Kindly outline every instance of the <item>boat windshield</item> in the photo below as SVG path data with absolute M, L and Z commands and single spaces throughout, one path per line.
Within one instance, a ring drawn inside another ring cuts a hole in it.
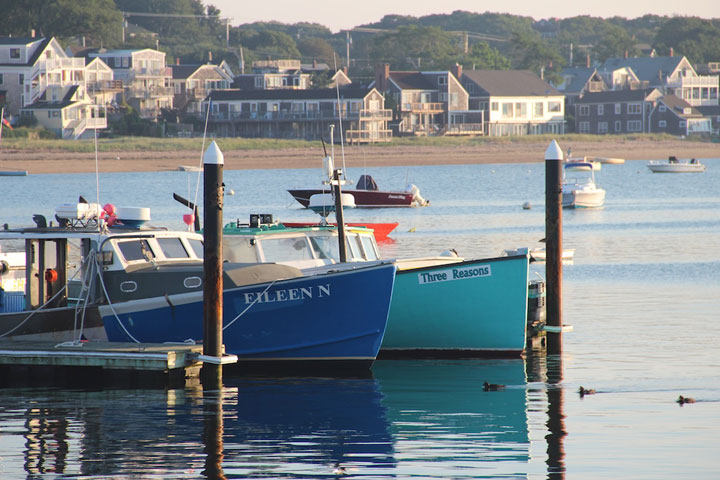
M 314 260 L 312 249 L 306 237 L 288 237 L 274 238 L 263 238 L 260 242 L 265 261 L 270 262 L 278 262 L 278 263 L 291 261 Z

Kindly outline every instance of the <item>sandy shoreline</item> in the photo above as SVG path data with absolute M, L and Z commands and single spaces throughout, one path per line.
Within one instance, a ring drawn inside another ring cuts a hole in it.
M 527 163 L 543 161 L 548 142 L 529 143 L 489 143 L 481 145 L 444 147 L 430 146 L 391 146 L 383 148 L 359 147 L 345 147 L 346 167 L 375 166 L 403 166 L 508 163 Z M 560 146 L 566 151 L 571 146 L 573 156 L 617 157 L 632 160 L 665 159 L 671 154 L 681 158 L 720 158 L 720 144 L 677 140 L 652 141 L 648 140 L 620 140 L 616 142 L 569 142 Z M 0 153 L 0 170 L 26 170 L 31 174 L 58 173 L 79 173 L 95 171 L 95 154 L 3 149 Z M 238 150 L 224 151 L 225 169 L 269 169 L 320 168 L 323 154 L 322 147 L 266 150 Z M 150 152 L 134 151 L 99 152 L 99 171 L 104 172 L 155 171 L 177 170 L 180 165 L 198 166 L 201 161 L 200 152 L 183 151 Z M 336 148 L 336 157 L 340 158 L 340 149 Z

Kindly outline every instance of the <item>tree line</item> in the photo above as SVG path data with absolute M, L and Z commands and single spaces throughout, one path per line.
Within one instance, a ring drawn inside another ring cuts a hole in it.
M 58 37 L 64 46 L 70 44 L 109 48 L 158 48 L 168 55 L 168 62 L 207 63 L 211 51 L 213 63 L 224 59 L 239 72 L 241 59 L 246 66 L 258 59 L 294 58 L 309 63 L 315 60 L 326 63 L 333 69 L 348 64 L 348 47 L 350 76 L 372 78 L 375 64 L 390 63 L 392 69 L 448 69 L 456 63 L 475 69 L 529 69 L 552 79 L 566 66 L 584 66 L 589 58 L 593 65 L 612 57 L 639 56 L 653 50 L 659 55 L 668 55 L 671 50 L 697 64 L 720 60 L 720 20 L 694 17 L 646 15 L 635 19 L 582 16 L 536 20 L 531 17 L 496 13 L 473 13 L 464 11 L 419 17 L 388 15 L 376 22 L 358 26 L 348 32 L 333 32 L 322 24 L 310 23 L 259 22 L 227 26 L 220 9 L 198 0 L 0 0 L 0 35 L 27 36 L 33 28 L 38 35 Z

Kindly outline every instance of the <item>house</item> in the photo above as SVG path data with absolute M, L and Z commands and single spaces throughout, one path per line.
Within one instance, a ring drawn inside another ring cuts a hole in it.
M 684 100 L 674 95 L 667 95 L 658 99 L 654 109 L 651 111 L 649 121 L 651 132 L 659 132 L 668 133 L 673 135 L 710 134 L 712 130 L 712 119 L 706 116 L 696 107 L 694 107 Z
M 123 84 L 121 80 L 115 80 L 113 70 L 99 58 L 88 59 L 85 69 L 85 78 L 86 92 L 94 104 L 105 106 L 107 108 L 116 108 L 120 100 L 123 90 Z
M 202 115 L 202 103 L 210 91 L 220 89 L 229 89 L 235 76 L 227 63 L 224 61 L 219 65 L 206 64 L 202 65 L 184 65 L 176 64 L 170 66 L 172 73 L 172 83 L 174 91 L 173 106 L 186 114 Z
M 47 88 L 62 90 L 74 85 L 84 85 L 85 65 L 84 59 L 69 58 L 54 37 L 48 38 L 32 37 L 0 37 L 0 102 L 4 101 L 6 114 L 17 114 L 21 108 L 32 104 L 45 94 Z
M 135 50 L 102 50 L 88 54 L 91 58 L 96 57 L 102 59 L 113 71 L 115 80 L 121 80 L 123 84 L 125 101 L 139 112 L 143 118 L 155 118 L 160 114 L 161 110 L 173 108 L 173 100 L 172 75 L 165 62 L 165 53 L 151 49 L 137 49 Z
M 92 131 L 107 128 L 106 110 L 104 106 L 94 104 L 81 86 L 66 87 L 66 93 L 60 98 L 48 98 L 42 97 L 31 104 L 20 109 L 20 116 L 34 116 L 38 124 L 54 132 L 60 137 L 66 139 L 76 139 L 89 136 Z
M 469 110 L 469 95 L 456 76 L 449 71 L 390 71 L 390 64 L 376 65 L 374 82 L 370 85 L 385 95 L 394 106 L 395 116 L 394 127 L 399 135 L 436 135 L 448 132 L 448 126 L 455 118 L 455 112 L 461 116 Z
M 219 136 L 275 138 L 295 138 L 312 140 L 326 138 L 330 124 L 335 125 L 335 135 L 344 134 L 348 143 L 369 143 L 390 141 L 392 135 L 387 125 L 391 117 L 391 111 L 384 108 L 384 98 L 376 89 L 347 87 L 337 90 L 333 88 L 307 90 L 303 89 L 247 90 L 236 89 L 211 91 L 204 103 L 204 109 L 210 103 L 209 129 Z
M 686 101 L 693 106 L 705 106 L 718 105 L 718 92 L 719 86 L 718 75 L 698 75 L 694 68 L 684 56 L 665 56 L 630 58 L 609 58 L 598 70 L 611 89 L 656 87 L 661 89 L 664 94 L 674 95 Z
M 256 61 L 252 63 L 252 73 L 236 75 L 233 87 L 247 90 L 254 89 L 261 90 L 284 89 L 306 89 L 310 87 L 310 73 L 302 72 L 300 60 L 283 59 L 279 60 L 272 60 Z
M 654 109 L 659 98 L 664 96 L 659 88 L 649 88 L 636 90 L 619 90 L 599 92 L 590 92 L 577 99 L 575 103 L 575 117 L 578 133 L 607 134 L 616 134 L 650 132 L 650 114 Z
M 707 118 L 711 119 L 712 127 L 712 133 L 715 135 L 720 135 L 720 105 L 715 106 L 700 106 L 694 107 L 702 114 Z
M 486 134 L 490 136 L 521 135 L 531 135 L 549 133 L 560 134 L 565 132 L 565 123 L 564 95 L 532 72 L 525 70 L 468 70 L 463 72 L 461 68 L 458 75 L 469 95 L 469 110 L 483 112 Z

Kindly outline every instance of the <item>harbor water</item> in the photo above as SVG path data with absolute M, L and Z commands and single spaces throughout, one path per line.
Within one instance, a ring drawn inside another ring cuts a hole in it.
M 561 357 L 530 355 L 523 359 L 423 360 L 379 360 L 364 378 L 226 377 L 221 391 L 204 391 L 200 385 L 179 389 L 103 389 L 6 386 L 0 389 L 0 479 L 273 478 L 450 478 L 715 479 L 720 473 L 720 361 L 716 351 L 720 333 L 720 158 L 704 160 L 708 171 L 698 174 L 652 174 L 643 160 L 602 166 L 595 179 L 608 193 L 602 210 L 563 210 L 563 247 L 575 249 L 573 264 L 563 266 L 564 320 L 574 331 L 565 333 Z M 381 189 L 403 189 L 412 182 L 432 204 L 426 208 L 345 211 L 345 221 L 400 222 L 390 241 L 380 244 L 385 258 L 434 255 L 452 247 L 465 257 L 497 257 L 503 249 L 540 246 L 544 233 L 544 163 L 539 163 L 347 169 L 351 180 L 371 173 Z M 31 225 L 33 213 L 52 219 L 55 205 L 75 202 L 79 195 L 102 204 L 151 207 L 152 224 L 185 229 L 181 216 L 188 210 L 172 200 L 172 192 L 203 202 L 196 194 L 197 172 L 101 173 L 97 194 L 95 174 L 1 177 L 0 224 Z M 269 213 L 281 221 L 312 220 L 314 214 L 299 207 L 285 189 L 316 186 L 321 182 L 320 160 L 316 169 L 225 171 L 225 220 L 247 222 L 250 213 Z M 498 391 L 483 391 L 484 381 L 506 385 Z M 544 275 L 542 264 L 531 265 L 534 279 Z M 695 398 L 694 404 L 676 404 L 679 395 Z M 580 385 L 598 392 L 580 397 Z

